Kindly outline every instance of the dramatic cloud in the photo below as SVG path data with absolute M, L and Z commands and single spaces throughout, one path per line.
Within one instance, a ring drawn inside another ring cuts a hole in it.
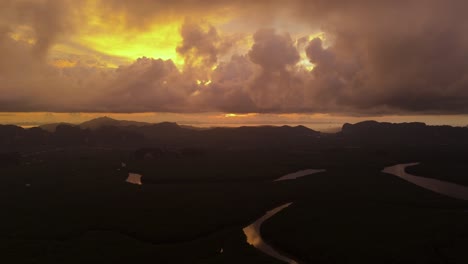
M 287 67 L 297 64 L 300 60 L 300 56 L 289 34 L 278 34 L 272 29 L 261 29 L 253 35 L 254 43 L 248 54 L 252 62 L 258 65 L 263 69 L 250 86 L 250 95 L 257 106 L 258 110 L 262 112 L 279 111 L 289 111 L 291 106 L 295 107 L 300 105 L 301 92 L 296 89 L 299 81 L 293 77 Z
M 4 0 L 0 5 L 0 24 L 4 27 L 23 27 L 23 36 L 18 35 L 15 37 L 34 38 L 34 52 L 39 56 L 45 56 L 52 45 L 62 36 L 72 32 L 74 26 L 75 12 L 79 12 L 82 4 L 77 1 L 66 0 L 62 1 L 52 0 Z
M 191 66 L 195 64 L 199 64 L 211 66 L 215 65 L 217 62 L 218 49 L 217 44 L 221 41 L 216 30 L 213 26 L 209 26 L 206 32 L 197 24 L 189 23 L 185 23 L 182 27 L 181 31 L 181 35 L 183 39 L 183 43 L 177 47 L 177 51 L 184 57 L 186 65 Z
M 394 1 L 390 2 L 372 1 L 358 1 L 361 3 L 336 5 L 324 2 L 311 6 L 324 14 L 323 26 L 333 39 L 333 43 L 327 50 L 316 39 L 307 48 L 308 57 L 318 66 L 315 70 L 316 82 L 320 82 L 320 94 L 325 98 L 336 98 L 338 104 L 344 107 L 348 106 L 360 111 L 380 111 L 467 112 L 467 81 L 468 63 L 467 59 L 468 43 L 468 36 L 464 33 L 468 25 L 468 20 L 461 10 L 468 7 L 465 1 L 428 1 Z
M 106 88 L 100 97 L 96 98 L 94 105 L 100 105 L 100 111 L 109 112 L 113 111 L 120 112 L 146 112 L 158 110 L 175 112 L 190 111 L 188 104 L 187 99 L 196 89 L 196 83 L 189 80 L 182 75 L 172 61 L 168 60 L 166 61 L 158 59 L 141 58 L 131 65 L 119 67 L 105 83 Z
M 428 113 L 468 113 L 468 17 L 464 14 L 468 7 L 468 2 L 455 0 L 441 1 L 434 0 L 382 1 L 361 0 L 355 1 L 293 0 L 286 3 L 282 1 L 150 1 L 110 0 L 106 1 L 6 0 L 0 2 L 0 111 L 125 112 L 165 111 L 170 112 L 198 112 L 215 111 L 245 113 L 334 113 L 360 115 Z
M 253 38 L 255 42 L 249 54 L 250 59 L 255 63 L 260 65 L 266 71 L 283 71 L 287 65 L 295 65 L 300 59 L 299 53 L 293 43 L 292 39 L 288 34 L 280 35 L 275 33 L 274 29 L 261 29 L 254 34 Z

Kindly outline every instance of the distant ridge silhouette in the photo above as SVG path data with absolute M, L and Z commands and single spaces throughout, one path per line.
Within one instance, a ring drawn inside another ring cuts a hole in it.
M 221 127 L 202 129 L 180 126 L 176 123 L 166 122 L 152 124 L 142 122 L 118 120 L 107 117 L 102 117 L 87 121 L 78 125 L 62 123 L 45 125 L 38 128 L 25 129 L 14 125 L 0 125 L 0 148 L 13 150 L 33 146 L 101 146 L 137 148 L 159 146 L 209 148 L 217 147 L 237 149 L 242 148 L 271 148 L 289 146 L 316 147 L 321 146 L 341 146 L 350 145 L 354 146 L 367 145 L 392 144 L 421 145 L 468 144 L 468 128 L 464 127 L 438 126 L 429 126 L 423 123 L 382 123 L 374 121 L 366 121 L 354 124 L 344 124 L 340 132 L 333 134 L 324 134 L 302 126 L 266 126 L 226 128 Z
M 79 125 L 81 128 L 94 130 L 106 126 L 114 126 L 118 127 L 129 126 L 141 126 L 150 125 L 150 123 L 134 121 L 120 120 L 113 119 L 106 116 L 102 117 L 101 117 L 84 122 Z
M 347 123 L 343 125 L 341 133 L 343 137 L 350 141 L 355 143 L 372 144 L 380 143 L 385 144 L 448 144 L 452 143 L 459 144 L 464 144 L 468 143 L 468 129 L 464 127 L 438 126 L 429 126 L 424 123 L 417 122 L 407 123 L 394 123 L 370 121 L 365 121 L 360 123 L 352 124 Z

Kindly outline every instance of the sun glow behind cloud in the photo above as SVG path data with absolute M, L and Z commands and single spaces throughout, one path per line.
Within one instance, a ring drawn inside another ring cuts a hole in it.
M 300 38 L 296 38 L 296 45 L 298 48 L 300 55 L 300 61 L 298 62 L 298 66 L 308 71 L 312 71 L 314 69 L 315 65 L 312 63 L 310 61 L 306 54 L 305 48 L 303 44 L 302 45 L 301 40 L 304 41 L 309 42 L 313 39 L 315 38 L 319 38 L 320 39 L 326 43 L 326 38 L 324 33 L 323 32 L 320 32 Z
M 145 22 L 145 26 L 139 27 L 129 26 L 129 18 L 125 12 L 108 12 L 100 7 L 104 2 L 84 0 L 82 7 L 79 11 L 81 18 L 74 23 L 79 25 L 72 29 L 72 33 L 59 39 L 50 48 L 48 52 L 49 65 L 59 68 L 70 68 L 83 65 L 83 61 L 88 66 L 103 68 L 117 68 L 122 65 L 132 64 L 136 59 L 144 57 L 157 59 L 172 60 L 181 71 L 184 67 L 184 58 L 177 51 L 177 47 L 182 44 L 181 27 L 187 19 L 187 14 L 171 14 L 153 18 Z M 214 25 L 221 36 L 235 35 L 236 47 L 225 54 L 220 54 L 218 60 L 229 60 L 232 55 L 237 54 L 242 55 L 247 53 L 253 44 L 252 34 L 241 31 L 249 32 L 250 28 L 236 28 L 225 26 L 236 20 L 235 10 L 225 8 L 222 15 L 216 12 L 209 14 L 204 14 L 200 21 L 200 25 Z M 31 27 L 26 25 L 16 25 L 8 36 L 16 41 L 20 41 L 32 45 L 38 41 Z M 313 66 L 306 57 L 305 53 L 301 50 L 301 59 L 296 66 L 312 71 Z M 212 81 L 208 79 L 201 79 L 198 85 L 209 85 Z M 217 69 L 219 61 L 207 69 L 208 73 Z M 314 37 L 323 37 L 322 33 L 307 36 L 309 40 Z M 306 32 L 291 36 L 298 40 Z M 279 30 L 287 32 L 289 28 L 283 28 Z M 192 14 L 196 17 L 201 14 Z
M 229 113 L 224 115 L 225 118 L 239 118 L 254 117 L 258 115 L 255 113 L 241 114 L 237 114 Z
M 66 41 L 59 40 L 49 49 L 49 64 L 59 68 L 68 68 L 78 65 L 77 57 L 85 57 L 89 60 L 91 52 L 93 58 L 103 67 L 117 68 L 121 64 L 129 64 L 139 58 L 144 57 L 167 60 L 172 60 L 179 69 L 183 69 L 184 59 L 177 51 L 177 47 L 182 43 L 181 28 L 187 18 L 187 15 L 171 14 L 167 16 L 155 18 L 143 27 L 129 27 L 129 19 L 125 13 L 114 12 L 106 13 L 100 7 L 99 1 L 83 1 L 82 16 L 78 22 L 79 26 L 73 29 L 73 34 L 67 36 Z M 246 54 L 253 44 L 252 35 L 241 32 L 242 28 L 234 28 L 238 31 L 229 31 L 229 27 L 224 26 L 235 20 L 234 10 L 222 9 L 224 15 L 215 14 L 205 14 L 200 21 L 200 25 L 215 25 L 220 35 L 237 35 L 235 49 L 225 55 L 221 55 L 220 59 L 229 59 L 232 54 Z M 10 35 L 12 39 L 34 45 L 37 41 L 30 26 L 20 25 L 15 27 Z M 313 67 L 303 52 L 301 52 L 301 59 L 298 65 L 310 71 Z M 322 32 L 308 36 L 308 40 L 318 36 L 322 38 Z M 216 69 L 217 63 L 211 67 L 211 71 Z M 300 38 L 299 34 L 292 38 Z M 226 33 L 221 30 L 228 30 Z M 242 38 L 238 36 L 244 34 Z
M 177 65 L 183 65 L 183 60 L 178 55 L 175 48 L 182 40 L 179 32 L 183 19 L 181 18 L 173 18 L 162 21 L 155 21 L 145 28 L 128 27 L 128 18 L 125 13 L 111 12 L 107 12 L 99 7 L 100 1 L 86 1 L 84 24 L 78 28 L 77 33 L 73 36 L 72 41 L 81 46 L 86 47 L 94 51 L 108 56 L 119 57 L 125 59 L 130 63 L 139 58 L 146 57 L 168 60 L 172 60 Z
M 172 23 L 154 25 L 146 31 L 142 32 L 116 32 L 111 29 L 112 25 L 106 24 L 102 24 L 94 25 L 100 30 L 81 36 L 78 41 L 85 46 L 91 47 L 95 50 L 104 54 L 126 58 L 130 61 L 143 57 L 160 58 L 165 60 L 172 59 L 177 66 L 183 64 L 183 60 L 178 55 L 175 48 L 182 40 L 178 32 L 180 27 L 180 22 L 170 22 Z
M 120 64 L 130 64 L 139 58 L 143 57 L 167 60 L 172 60 L 179 69 L 183 69 L 184 59 L 175 49 L 182 43 L 181 28 L 188 17 L 199 17 L 200 14 L 175 13 L 161 14 L 157 16 L 140 19 L 145 21 L 144 25 L 133 26 L 133 19 L 124 11 L 102 9 L 106 5 L 106 1 L 83 0 L 83 4 L 79 26 L 75 28 L 75 32 L 69 36 L 66 42 L 60 42 L 52 48 L 50 53 L 63 55 L 69 53 L 83 55 L 83 50 L 91 51 L 97 54 L 101 54 L 101 63 L 115 69 Z M 223 10 L 223 15 L 216 13 L 204 14 L 202 18 L 198 18 L 200 22 L 208 24 L 219 25 L 229 20 L 233 14 L 228 10 Z M 34 39 L 28 39 L 29 42 L 34 42 Z M 17 38 L 23 38 L 21 33 Z
M 75 67 L 77 63 L 76 62 L 64 59 L 58 59 L 56 60 L 52 60 L 50 64 L 58 68 L 68 68 Z
M 27 43 L 30 45 L 34 45 L 36 43 L 36 39 L 32 36 L 32 29 L 28 26 L 18 26 L 12 30 L 14 31 L 9 33 L 9 37 L 16 41 L 19 41 Z

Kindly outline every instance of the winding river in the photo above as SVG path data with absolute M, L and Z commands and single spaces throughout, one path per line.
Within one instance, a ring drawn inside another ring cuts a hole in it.
M 405 164 L 400 164 L 384 168 L 382 172 L 394 175 L 428 190 L 454 198 L 464 200 L 468 200 L 468 187 L 453 183 L 409 174 L 404 170 L 408 167 L 417 165 L 420 163 L 409 163 Z M 297 264 L 297 261 L 280 253 L 271 246 L 266 243 L 261 236 L 260 228 L 264 222 L 293 203 L 286 203 L 271 210 L 251 224 L 243 229 L 244 232 L 247 238 L 247 242 L 266 254 L 279 260 L 292 264 Z M 309 175 L 326 171 L 324 170 L 309 169 L 287 174 L 275 180 L 276 181 L 292 180 Z
M 260 229 L 263 222 L 270 218 L 279 212 L 291 205 L 293 203 L 286 203 L 269 211 L 264 215 L 253 223 L 243 229 L 244 233 L 247 237 L 247 243 L 248 243 L 264 253 L 279 260 L 292 264 L 297 264 L 297 262 L 290 258 L 283 255 L 277 251 L 272 247 L 265 242 L 261 236 Z
M 261 226 L 264 222 L 278 213 L 291 205 L 293 203 L 286 203 L 271 210 L 248 226 L 243 229 L 243 231 L 247 238 L 247 243 L 248 243 L 264 253 L 279 260 L 283 261 L 290 264 L 297 264 L 298 262 L 289 257 L 285 256 L 266 243 L 263 239 L 260 232 Z M 303 170 L 288 174 L 274 180 L 275 182 L 279 181 L 292 180 L 309 175 L 322 172 L 326 170 L 311 169 Z
M 420 163 L 410 163 L 406 164 L 400 164 L 393 166 L 384 168 L 382 172 L 394 175 L 421 187 L 435 192 L 441 194 L 454 198 L 464 200 L 468 200 L 468 187 L 461 185 L 449 182 L 423 177 L 412 175 L 406 172 L 405 169 L 411 166 L 417 165 Z

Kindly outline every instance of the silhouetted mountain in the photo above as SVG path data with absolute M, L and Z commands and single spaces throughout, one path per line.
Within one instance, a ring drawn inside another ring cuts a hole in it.
M 310 143 L 315 142 L 320 138 L 321 133 L 302 126 L 291 127 L 289 126 L 284 126 L 278 127 L 272 126 L 246 127 L 230 128 L 215 128 L 203 131 L 199 131 L 200 142 L 207 142 L 207 144 L 211 144 L 221 146 L 240 148 L 271 147 L 275 147 L 281 145 L 285 146 L 292 145 L 306 145 Z
M 145 143 L 144 136 L 138 133 L 121 129 L 119 127 L 107 126 L 97 128 L 93 130 L 89 129 L 83 129 L 77 126 L 63 125 L 58 125 L 55 132 L 50 135 L 52 139 L 50 142 L 55 145 L 62 146 L 78 146 L 121 147 L 133 147 L 142 145 Z
M 94 130 L 100 128 L 107 126 L 123 127 L 128 126 L 144 126 L 149 125 L 149 123 L 133 121 L 121 120 L 117 120 L 104 116 L 106 117 L 102 117 L 94 119 L 84 122 L 79 125 L 81 128 Z
M 61 125 L 75 126 L 80 127 L 84 129 L 88 129 L 95 130 L 107 126 L 121 127 L 130 126 L 143 126 L 150 125 L 150 123 L 140 122 L 135 121 L 117 120 L 111 118 L 104 116 L 106 117 L 101 117 L 97 118 L 84 122 L 80 124 L 73 124 L 64 122 L 47 124 L 41 125 L 39 127 L 47 131 L 51 132 L 55 132 L 56 128 Z
M 5 147 L 9 146 L 18 142 L 23 138 L 25 133 L 23 128 L 12 125 L 0 125 L 0 144 Z
M 181 127 L 186 129 L 195 130 L 201 131 L 202 130 L 208 130 L 213 128 L 209 127 L 198 127 L 190 125 L 178 125 Z
M 161 123 L 152 125 L 139 127 L 127 127 L 127 129 L 140 133 L 153 142 L 160 145 L 184 147 L 215 147 L 244 148 L 267 147 L 272 147 L 280 145 L 287 145 L 294 144 L 299 145 L 314 141 L 320 137 L 320 133 L 302 126 L 294 127 L 285 126 L 281 127 L 264 126 L 260 127 L 219 128 L 214 128 L 199 130 L 183 128 L 175 123 Z
M 406 144 L 410 145 L 423 144 L 437 145 L 448 144 L 464 144 L 468 143 L 468 129 L 462 127 L 440 126 L 427 126 L 426 124 L 417 122 L 411 123 L 388 123 L 384 122 L 380 123 L 375 121 L 365 121 L 353 125 L 348 123 L 343 125 L 341 134 L 349 143 L 368 144 Z
M 175 123 L 168 122 L 153 124 L 129 121 L 122 121 L 104 117 L 86 122 L 79 126 L 67 124 L 53 124 L 40 128 L 26 129 L 11 125 L 0 125 L 0 147 L 6 151 L 16 151 L 22 149 L 34 148 L 79 146 L 102 147 L 148 148 L 207 149 L 219 148 L 226 149 L 245 149 L 295 147 L 313 148 L 326 147 L 354 147 L 374 145 L 403 145 L 407 146 L 418 145 L 459 145 L 468 144 L 468 128 L 462 127 L 438 126 L 428 126 L 423 123 L 381 123 L 374 121 L 367 121 L 355 124 L 344 124 L 341 132 L 334 134 L 324 134 L 302 126 L 291 127 L 287 126 L 276 127 L 272 126 L 225 128 L 211 128 L 199 130 L 180 126 Z
M 55 133 L 53 133 L 53 142 L 58 145 L 62 146 L 66 146 L 85 145 L 86 143 L 86 139 L 91 135 L 90 131 L 84 130 L 77 126 L 67 125 L 62 125 L 64 124 L 57 126 Z
M 70 123 L 60 122 L 61 123 L 57 123 L 45 124 L 41 125 L 38 127 L 46 131 L 51 132 L 55 132 L 57 127 L 61 125 L 76 126 L 78 126 Z
M 48 136 L 48 132 L 36 127 L 35 128 L 25 129 L 17 126 L 11 125 L 0 125 L 0 149 L 6 150 L 12 148 L 26 146 L 34 145 L 35 146 L 44 144 Z

